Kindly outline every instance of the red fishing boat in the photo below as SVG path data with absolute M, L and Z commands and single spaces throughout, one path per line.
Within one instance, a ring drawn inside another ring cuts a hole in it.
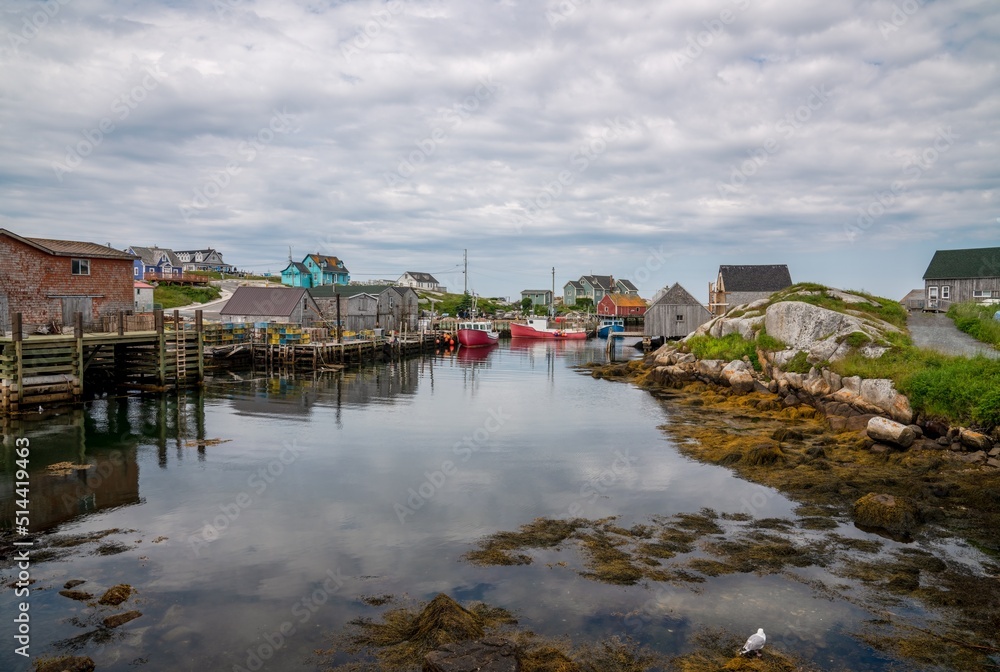
M 588 334 L 587 330 L 580 328 L 554 328 L 548 327 L 548 318 L 540 317 L 526 319 L 526 325 L 514 322 L 510 323 L 511 337 L 517 338 L 583 340 L 587 338 Z
M 457 333 L 459 342 L 463 347 L 481 347 L 494 345 L 498 342 L 499 336 L 499 332 L 495 330 L 493 323 L 485 320 L 473 320 L 458 323 Z

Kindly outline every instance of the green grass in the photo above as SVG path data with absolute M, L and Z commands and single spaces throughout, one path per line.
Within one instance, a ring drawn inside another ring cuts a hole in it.
M 993 319 L 994 313 L 1000 310 L 1000 306 L 992 305 L 983 305 L 972 302 L 952 303 L 946 315 L 953 320 L 957 328 L 982 342 L 1000 347 L 1000 321 Z
M 812 366 L 807 360 L 807 353 L 803 351 L 799 351 L 782 367 L 785 371 L 804 374 L 809 372 Z
M 870 303 L 847 303 L 840 298 L 827 293 L 828 287 L 815 283 L 799 283 L 773 295 L 768 305 L 781 301 L 794 300 L 843 313 L 849 310 L 859 312 L 874 318 L 880 319 L 901 329 L 906 329 L 907 311 L 899 302 L 856 290 L 843 290 L 867 299 Z M 821 292 L 818 294 L 804 294 L 804 292 Z
M 893 380 L 897 389 L 908 397 L 913 409 L 931 417 L 942 417 L 954 422 L 990 428 L 1000 425 L 1000 361 L 980 357 L 968 358 L 947 356 L 928 350 L 907 345 L 891 349 L 880 358 L 870 359 L 856 353 L 832 365 L 833 370 L 844 376 L 860 376 L 864 378 L 888 378 Z
M 204 303 L 219 298 L 221 294 L 219 289 L 214 287 L 200 287 L 169 285 L 162 285 L 154 288 L 154 302 L 162 305 L 164 310 L 171 309 L 196 303 Z
M 700 335 L 692 337 L 686 341 L 687 348 L 700 359 L 716 359 L 728 361 L 743 359 L 744 355 L 748 357 L 756 370 L 762 369 L 756 353 L 756 344 L 743 338 L 740 334 L 734 333 L 722 338 L 716 338 L 706 335 Z

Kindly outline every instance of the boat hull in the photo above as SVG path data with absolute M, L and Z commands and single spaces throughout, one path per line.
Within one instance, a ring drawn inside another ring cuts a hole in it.
M 499 338 L 499 333 L 472 329 L 459 329 L 457 333 L 459 343 L 464 347 L 485 347 L 493 345 L 497 343 Z
M 607 325 L 600 327 L 597 333 L 599 338 L 607 338 L 610 333 L 618 333 L 624 331 L 624 326 L 620 325 Z
M 542 330 L 526 325 L 511 323 L 510 326 L 512 338 L 556 339 L 561 340 L 583 340 L 587 338 L 587 331 L 580 329 L 548 329 Z

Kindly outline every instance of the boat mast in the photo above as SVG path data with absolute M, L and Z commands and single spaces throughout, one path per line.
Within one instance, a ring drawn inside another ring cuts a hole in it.
M 555 269 L 556 268 L 552 267 L 552 289 L 550 297 L 550 311 L 549 309 L 550 317 L 554 318 L 555 312 L 554 306 L 555 274 Z

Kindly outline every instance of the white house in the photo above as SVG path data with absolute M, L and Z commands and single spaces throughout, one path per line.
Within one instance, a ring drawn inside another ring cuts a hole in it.
M 395 282 L 398 286 L 444 293 L 447 289 L 441 285 L 430 273 L 414 272 L 406 272 Z
M 154 299 L 153 294 L 154 290 L 153 286 L 142 281 L 134 281 L 134 304 L 136 313 L 149 312 L 153 310 Z

